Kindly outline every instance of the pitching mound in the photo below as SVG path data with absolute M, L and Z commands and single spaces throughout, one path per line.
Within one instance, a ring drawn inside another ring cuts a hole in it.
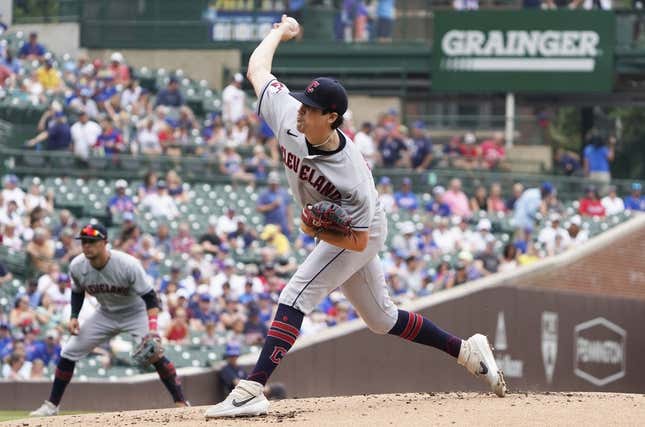
M 285 424 L 315 426 L 360 426 L 485 425 L 583 425 L 639 425 L 645 418 L 645 395 L 601 393 L 513 393 L 502 399 L 489 394 L 465 393 L 412 393 L 404 394 L 378 395 L 300 399 L 292 399 L 272 403 L 269 416 L 257 417 L 206 421 L 203 417 L 204 407 L 135 411 L 64 416 L 14 421 L 2 424 L 12 426 L 76 426 L 80 427 L 99 426 L 204 426 Z

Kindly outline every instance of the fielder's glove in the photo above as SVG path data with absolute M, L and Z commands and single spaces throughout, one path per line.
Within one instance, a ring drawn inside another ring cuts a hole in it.
M 323 231 L 329 231 L 345 235 L 349 235 L 351 231 L 351 225 L 352 219 L 348 213 L 340 206 L 328 201 L 320 201 L 313 205 L 309 204 L 302 209 L 301 216 L 301 221 L 315 231 L 316 235 Z
M 133 350 L 132 357 L 135 363 L 143 368 L 147 367 L 161 358 L 163 354 L 164 350 L 161 344 L 161 340 L 158 334 L 154 333 L 150 333 L 143 337 L 143 338 L 137 347 Z

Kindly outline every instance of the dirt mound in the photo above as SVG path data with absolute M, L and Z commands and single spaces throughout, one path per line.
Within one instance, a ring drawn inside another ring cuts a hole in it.
M 11 426 L 79 426 L 107 426 L 111 427 L 130 426 L 204 426 L 284 424 L 315 426 L 364 426 L 481 425 L 585 425 L 639 425 L 645 418 L 645 395 L 604 393 L 548 393 L 513 393 L 502 399 L 484 393 L 418 393 L 298 399 L 291 399 L 272 403 L 269 415 L 235 420 L 205 421 L 203 417 L 204 407 L 172 409 L 131 411 L 119 413 L 100 413 L 14 421 L 1 424 Z

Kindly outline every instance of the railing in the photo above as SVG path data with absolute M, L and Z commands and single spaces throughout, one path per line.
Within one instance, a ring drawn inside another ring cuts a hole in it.
M 476 114 L 414 114 L 408 113 L 406 117 L 409 124 L 420 120 L 425 123 L 434 141 L 441 143 L 446 142 L 456 136 L 462 137 L 469 132 L 473 132 L 480 143 L 482 139 L 489 139 L 497 132 L 504 132 L 507 119 L 504 115 Z M 540 118 L 535 115 L 516 115 L 513 120 L 515 130 L 513 139 L 513 143 L 517 145 L 550 145 L 549 132 L 540 122 Z
M 68 152 L 10 149 L 0 146 L 0 159 L 3 159 L 3 172 L 26 176 L 67 176 L 71 177 L 140 180 L 147 170 L 153 170 L 160 174 L 174 168 L 186 182 L 223 183 L 231 183 L 231 177 L 220 172 L 218 160 L 211 158 L 184 156 L 180 157 L 131 155 L 122 154 L 112 157 L 90 157 L 87 162 L 80 161 Z M 588 178 L 560 176 L 545 174 L 456 169 L 449 167 L 441 167 L 420 173 L 409 169 L 393 168 L 377 168 L 372 171 L 376 179 L 385 175 L 391 178 L 396 189 L 405 176 L 413 179 L 414 192 L 430 192 L 434 185 L 447 185 L 451 178 L 459 178 L 463 181 L 465 189 L 471 192 L 476 185 L 482 184 L 488 186 L 494 182 L 500 183 L 508 193 L 515 182 L 521 182 L 526 186 L 538 186 L 545 181 L 551 181 L 559 191 L 560 197 L 568 199 L 576 199 L 582 196 L 585 187 L 592 183 Z M 618 186 L 619 194 L 628 194 L 632 180 L 614 180 L 611 182 Z

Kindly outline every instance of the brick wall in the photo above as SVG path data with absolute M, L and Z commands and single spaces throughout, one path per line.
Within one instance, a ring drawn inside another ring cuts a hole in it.
M 617 236 L 607 239 L 603 239 L 602 244 L 594 245 L 593 251 L 569 263 L 563 262 L 553 268 L 545 268 L 526 277 L 525 285 L 543 288 L 554 288 L 590 294 L 604 295 L 645 300 L 645 218 L 641 216 L 633 219 L 621 226 Z

